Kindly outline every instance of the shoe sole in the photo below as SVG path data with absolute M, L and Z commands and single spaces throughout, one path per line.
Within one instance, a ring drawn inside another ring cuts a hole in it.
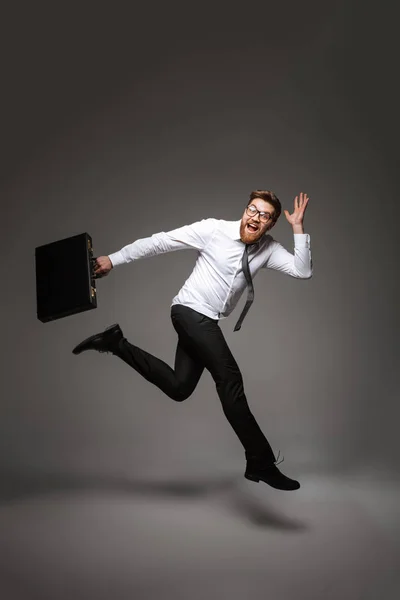
M 263 480 L 264 482 L 265 483 L 274 489 L 280 490 L 283 491 L 294 491 L 300 488 L 300 484 L 299 483 L 296 487 L 286 488 L 278 487 L 269 482 Z M 251 474 L 245 473 L 244 477 L 249 480 L 253 482 L 259 483 L 260 479 L 256 476 Z
M 90 336 L 77 345 L 72 351 L 73 354 L 77 355 L 81 353 L 83 351 L 80 349 L 90 341 L 99 335 L 103 335 L 101 334 L 95 334 L 91 336 Z M 115 329 L 119 328 L 119 324 L 115 324 L 106 328 L 103 333 L 104 333 L 113 329 Z

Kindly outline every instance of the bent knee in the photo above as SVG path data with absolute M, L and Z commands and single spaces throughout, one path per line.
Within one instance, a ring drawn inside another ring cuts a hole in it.
M 192 393 L 192 391 L 178 389 L 171 394 L 170 397 L 177 402 L 182 402 L 189 398 Z

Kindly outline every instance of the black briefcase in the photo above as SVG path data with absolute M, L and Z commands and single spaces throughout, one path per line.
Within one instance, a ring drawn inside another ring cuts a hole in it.
M 40 246 L 35 249 L 37 308 L 37 318 L 43 323 L 97 308 L 96 277 L 93 270 L 95 259 L 93 255 L 92 238 L 87 232 L 78 235 Z

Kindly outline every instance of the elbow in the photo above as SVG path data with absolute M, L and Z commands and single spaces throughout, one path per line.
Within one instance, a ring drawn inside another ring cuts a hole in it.
M 313 276 L 313 272 L 311 269 L 306 276 L 305 275 L 304 279 L 311 279 Z
M 295 276 L 299 279 L 303 279 L 306 280 L 311 279 L 313 275 L 313 271 L 311 270 L 307 270 L 309 271 L 305 271 L 297 272 Z
M 306 266 L 304 264 L 304 268 L 302 270 L 301 278 L 306 279 L 311 279 L 313 275 L 313 265 L 311 260 L 310 263 L 310 264 Z

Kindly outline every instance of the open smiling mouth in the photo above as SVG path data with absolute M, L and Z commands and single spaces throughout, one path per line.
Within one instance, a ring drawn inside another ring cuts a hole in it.
M 258 231 L 259 227 L 248 223 L 246 226 L 246 229 L 251 233 L 256 233 Z

